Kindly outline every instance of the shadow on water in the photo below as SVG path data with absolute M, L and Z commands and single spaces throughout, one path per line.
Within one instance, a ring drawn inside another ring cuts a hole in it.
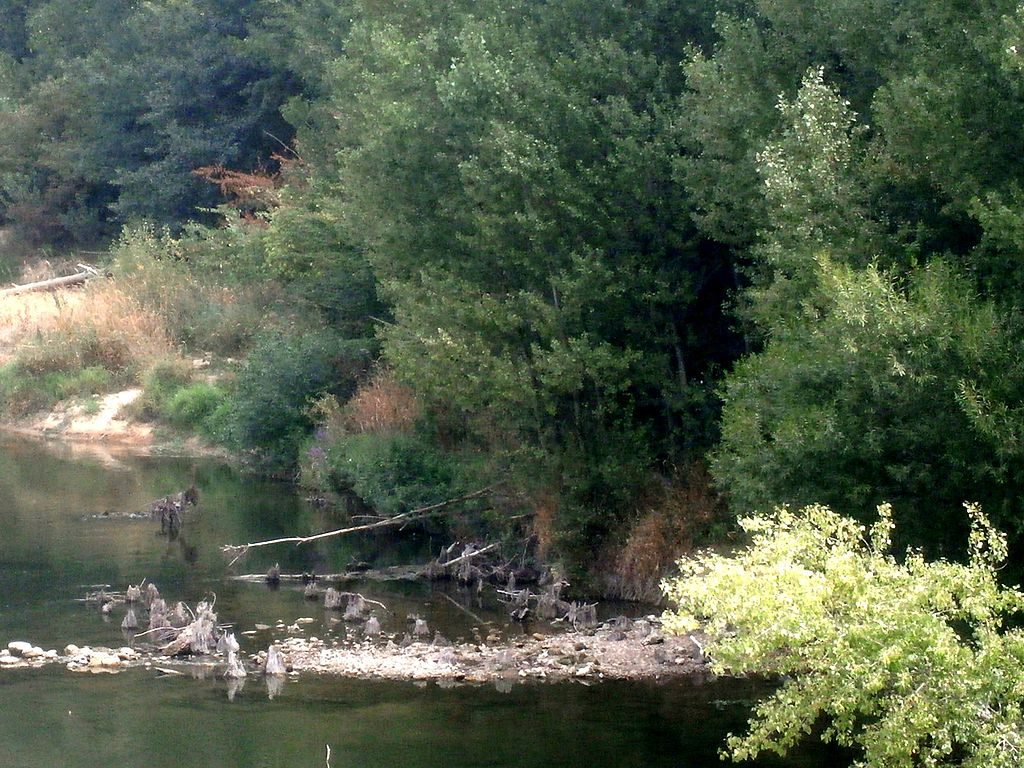
M 765 690 L 763 684 L 730 679 L 708 683 L 623 683 L 444 687 L 411 683 L 308 678 L 287 681 L 281 690 L 268 691 L 266 681 L 252 676 L 233 691 L 222 679 L 159 678 L 153 671 L 136 669 L 112 677 L 74 674 L 59 667 L 1 672 L 0 765 L 25 767 L 195 766 L 324 766 L 326 746 L 331 745 L 333 766 L 588 766 L 673 766 L 678 768 L 719 765 L 717 751 L 726 732 L 741 728 L 749 707 Z M 327 639 L 345 633 L 317 604 L 303 600 L 300 587 L 277 589 L 231 581 L 220 545 L 335 528 L 339 521 L 309 505 L 289 486 L 249 479 L 213 461 L 80 453 L 24 441 L 0 440 L 0 641 L 27 640 L 52 649 L 75 644 L 118 645 L 122 642 L 117 615 L 105 623 L 97 611 L 75 601 L 90 585 L 109 584 L 119 590 L 144 578 L 157 583 L 165 597 L 193 602 L 215 593 L 219 615 L 242 631 L 308 616 L 307 631 Z M 255 550 L 237 568 L 258 574 L 278 560 L 283 570 L 338 571 L 352 560 L 371 560 L 377 565 L 426 560 L 440 542 L 384 536 L 322 541 L 315 546 Z M 428 584 L 361 585 L 359 591 L 389 606 L 384 629 L 398 630 L 408 613 L 424 613 L 453 638 L 468 632 L 475 620 Z M 158 535 L 159 524 L 117 516 L 194 483 L 203 495 L 197 512 L 189 514 L 177 541 Z M 838 765 L 833 754 L 814 745 L 785 762 L 771 761 L 750 764 L 815 768 Z M 451 593 L 481 619 L 502 621 L 495 606 Z M 266 646 L 269 629 L 240 637 L 245 654 Z

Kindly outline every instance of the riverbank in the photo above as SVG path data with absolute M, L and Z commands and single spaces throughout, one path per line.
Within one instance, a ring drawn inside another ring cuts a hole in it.
M 620 617 L 591 630 L 528 634 L 503 639 L 492 636 L 476 642 L 450 642 L 437 635 L 430 641 L 417 642 L 396 637 L 325 639 L 302 634 L 303 621 L 277 630 L 282 634 L 274 644 L 289 676 L 310 675 L 378 680 L 434 682 L 440 684 L 514 684 L 520 682 L 547 682 L 617 680 L 668 680 L 707 673 L 707 667 L 695 637 L 663 634 L 657 616 L 636 620 Z M 141 644 L 112 648 L 67 646 L 62 652 L 41 649 L 26 641 L 12 641 L 0 655 L 0 670 L 35 668 L 59 662 L 72 672 L 113 673 L 142 666 L 162 673 L 204 666 L 223 676 L 228 667 L 225 660 L 215 655 L 183 659 L 164 656 L 158 648 Z M 266 665 L 267 650 L 247 655 L 246 674 L 261 675 Z
M 651 616 L 637 621 L 620 617 L 591 630 L 528 634 L 501 639 L 493 636 L 479 641 L 453 643 L 438 637 L 429 642 L 411 642 L 409 638 L 363 639 L 349 642 L 327 641 L 311 636 L 285 637 L 276 645 L 289 669 L 298 674 L 322 674 L 359 678 L 474 683 L 529 681 L 557 682 L 566 680 L 637 679 L 659 680 L 699 674 L 707 670 L 697 641 L 693 637 L 662 634 L 658 617 Z M 266 661 L 266 651 L 249 658 L 258 669 Z
M 0 432 L 46 443 L 70 452 L 85 452 L 112 456 L 120 453 L 143 456 L 164 455 L 199 457 L 216 457 L 224 461 L 238 461 L 227 450 L 214 446 L 195 435 L 180 434 L 166 428 L 157 429 L 153 424 L 139 421 L 130 415 L 130 407 L 144 392 L 139 387 L 95 397 L 88 405 L 78 401 L 62 402 L 50 409 L 23 417 L 0 422 Z

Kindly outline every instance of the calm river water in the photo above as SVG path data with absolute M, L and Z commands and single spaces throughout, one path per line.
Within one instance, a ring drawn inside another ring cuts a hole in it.
M 115 675 L 74 674 L 57 665 L 43 669 L 0 672 L 0 768 L 78 768 L 169 767 L 322 768 L 330 744 L 332 768 L 459 768 L 475 766 L 698 767 L 721 765 L 716 753 L 726 732 L 741 727 L 749 707 L 765 688 L 749 681 L 516 685 L 503 692 L 491 686 L 442 687 L 409 683 L 307 678 L 289 681 L 271 696 L 264 681 L 252 676 L 230 699 L 224 680 L 158 676 L 142 668 Z M 234 622 L 239 632 L 301 617 L 313 618 L 306 631 L 324 638 L 346 630 L 329 622 L 317 604 L 304 601 L 299 590 L 233 582 L 218 546 L 335 527 L 336 522 L 309 506 L 290 487 L 253 480 L 209 460 L 128 457 L 0 438 L 0 643 L 23 639 L 46 648 L 61 648 L 68 643 L 121 646 L 120 614 L 105 622 L 97 610 L 75 600 L 94 584 L 111 584 L 116 590 L 144 579 L 157 583 L 166 599 L 190 603 L 213 594 L 221 622 Z M 318 547 L 253 550 L 240 569 L 259 573 L 278 560 L 283 570 L 340 570 L 353 557 L 379 565 L 419 559 L 442 543 L 379 537 L 321 542 Z M 446 596 L 427 585 L 359 585 L 363 594 L 386 603 L 397 617 L 419 612 L 452 636 L 469 631 L 472 620 L 451 603 L 471 599 L 455 592 Z M 94 519 L 94 515 L 139 510 L 159 496 L 185 488 L 194 480 L 202 495 L 200 510 L 187 518 L 180 539 L 170 543 L 149 520 Z M 786 762 L 766 761 L 755 765 L 818 768 L 836 765 L 835 756 L 814 744 Z M 266 647 L 270 636 L 263 631 L 241 637 L 243 654 Z M 494 606 L 466 603 L 477 615 L 505 624 Z

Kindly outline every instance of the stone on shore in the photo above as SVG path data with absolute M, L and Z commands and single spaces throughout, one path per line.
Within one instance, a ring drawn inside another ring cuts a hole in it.
M 14 656 L 25 656 L 26 653 L 31 651 L 33 647 L 31 643 L 23 641 L 13 641 L 8 643 L 7 649 L 10 654 Z

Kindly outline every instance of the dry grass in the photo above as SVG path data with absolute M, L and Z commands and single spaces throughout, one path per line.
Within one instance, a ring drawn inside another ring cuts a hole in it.
M 63 309 L 78 305 L 80 300 L 79 291 L 64 291 L 59 294 L 41 293 L 21 294 L 0 299 L 0 358 L 10 358 L 17 346 L 33 336 L 49 329 L 55 325 Z
M 170 354 L 174 348 L 162 319 L 110 280 L 96 280 L 81 288 L 49 293 L 30 293 L 0 299 L 0 362 L 16 358 L 27 370 L 37 372 L 100 365 L 114 372 L 137 366 L 153 357 Z
M 712 487 L 710 475 L 702 464 L 694 463 L 651 491 L 640 506 L 641 512 L 629 528 L 625 542 L 614 558 L 612 591 L 627 599 L 656 600 L 660 598 L 660 580 L 671 572 L 677 560 L 692 550 L 697 538 L 724 514 L 721 499 Z
M 541 493 L 533 499 L 532 509 L 533 513 L 532 526 L 532 532 L 537 543 L 537 556 L 542 560 L 546 559 L 553 549 L 557 537 L 556 528 L 556 519 L 558 507 L 557 495 L 551 493 Z
M 343 426 L 346 431 L 352 433 L 391 434 L 411 432 L 416 421 L 421 415 L 421 406 L 410 389 L 396 381 L 392 372 L 383 368 L 361 386 L 345 406 L 343 414 L 338 414 L 343 420 Z

